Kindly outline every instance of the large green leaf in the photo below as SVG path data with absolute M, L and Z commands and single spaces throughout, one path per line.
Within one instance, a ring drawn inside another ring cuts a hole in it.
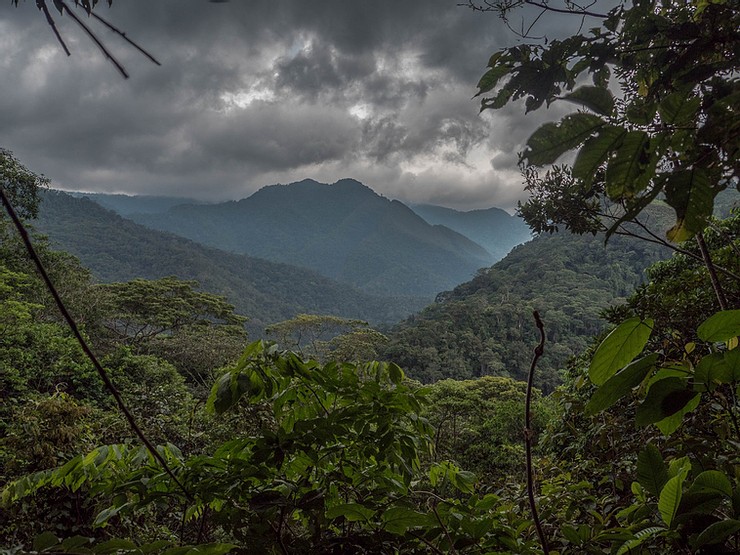
M 638 318 L 632 318 L 623 322 L 609 334 L 599 346 L 591 362 L 589 369 L 589 376 L 592 382 L 598 385 L 602 385 L 620 369 L 629 363 L 642 351 L 650 336 L 654 322 L 650 319 L 642 320 Z
M 725 383 L 729 383 L 733 381 L 733 369 L 729 368 L 725 360 L 724 353 L 713 353 L 702 358 L 696 366 L 694 377 L 696 382 L 705 386 L 706 390 L 714 390 L 718 384 Z
M 682 408 L 673 414 L 664 418 L 656 423 L 656 427 L 660 430 L 663 435 L 667 436 L 672 434 L 680 427 L 683 421 L 683 417 L 697 408 L 701 399 L 700 395 L 697 395 L 692 399 Z
M 587 184 L 591 184 L 599 167 L 608 159 L 609 155 L 619 147 L 627 131 L 623 128 L 610 125 L 606 125 L 599 130 L 597 135 L 587 140 L 580 149 L 577 156 L 572 169 L 573 176 L 581 179 Z
M 335 518 L 342 517 L 351 522 L 358 521 L 368 521 L 375 513 L 375 511 L 357 503 L 347 503 L 345 504 L 338 505 L 327 510 L 326 517 L 331 520 Z
M 730 536 L 740 531 L 740 521 L 732 519 L 717 521 L 704 530 L 696 539 L 693 545 L 697 547 L 722 543 Z
M 712 214 L 716 191 L 710 186 L 710 182 L 706 172 L 700 169 L 694 169 L 673 173 L 666 178 L 665 193 L 667 203 L 675 209 L 677 222 L 666 234 L 669 240 L 675 242 L 685 241 L 706 227 L 708 219 Z
M 733 491 L 731 482 L 725 474 L 716 470 L 705 471 L 698 475 L 691 486 L 690 491 L 695 493 L 708 491 L 716 493 L 729 499 L 732 497 Z
M 664 124 L 673 125 L 682 125 L 691 123 L 701 104 L 701 99 L 695 96 L 691 96 L 685 92 L 676 92 L 667 96 L 660 104 L 658 108 L 659 113 Z
M 559 124 L 547 123 L 536 130 L 530 137 L 527 143 L 527 147 L 521 158 L 528 160 L 531 165 L 540 166 L 553 163 L 564 153 L 578 146 L 589 138 L 606 124 L 601 118 L 592 114 L 582 113 L 577 113 L 564 117 Z
M 607 380 L 604 384 L 599 387 L 585 407 L 585 411 L 587 415 L 592 415 L 602 411 L 610 407 L 625 395 L 633 388 L 641 383 L 650 370 L 653 369 L 658 358 L 658 354 L 654 353 L 633 362 Z
M 670 377 L 656 382 L 651 386 L 645 399 L 637 409 L 635 421 L 637 426 L 646 426 L 660 421 L 680 411 L 700 394 L 688 388 L 683 378 Z
M 403 534 L 411 528 L 426 526 L 431 524 L 429 515 L 419 512 L 407 507 L 391 507 L 383 513 L 382 518 L 384 528 L 389 532 L 395 534 Z
M 481 78 L 477 86 L 479 90 L 478 91 L 474 98 L 490 91 L 494 88 L 500 79 L 511 71 L 511 68 L 507 66 L 495 66 L 484 74 Z
M 664 523 L 669 527 L 674 519 L 681 500 L 682 492 L 682 486 L 686 475 L 682 473 L 668 480 L 662 489 L 660 493 L 658 508 Z
M 613 199 L 631 198 L 646 188 L 653 173 L 647 170 L 651 161 L 650 148 L 650 139 L 647 133 L 642 131 L 629 131 L 623 136 L 619 147 L 613 156 L 609 159 L 606 172 L 606 191 L 609 197 Z
M 713 342 L 717 342 L 726 341 L 736 336 L 740 335 L 740 308 L 733 310 L 725 310 L 716 313 L 706 320 L 698 327 L 697 332 L 698 337 L 704 341 Z
M 580 104 L 600 115 L 608 116 L 612 114 L 614 109 L 614 98 L 611 92 L 606 88 L 594 86 L 581 86 L 561 99 Z
M 668 480 L 668 469 L 658 449 L 652 444 L 647 444 L 645 448 L 638 454 L 637 469 L 637 476 L 638 482 L 643 488 L 657 497 L 659 496 L 661 491 Z

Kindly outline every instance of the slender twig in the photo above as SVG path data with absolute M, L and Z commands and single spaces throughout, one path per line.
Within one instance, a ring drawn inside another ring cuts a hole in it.
M 712 261 L 710 253 L 704 240 L 703 233 L 700 232 L 696 234 L 696 241 L 709 274 L 712 286 L 714 290 L 721 310 L 727 310 L 728 303 L 725 295 L 718 278 L 715 267 Z
M 540 339 L 539 343 L 535 349 L 528 376 L 525 406 L 525 427 L 524 432 L 526 455 L 527 489 L 529 503 L 534 523 L 545 555 L 549 555 L 549 550 L 547 542 L 537 510 L 534 492 L 533 467 L 532 460 L 532 443 L 533 431 L 531 427 L 531 401 L 532 395 L 534 374 L 537 362 L 544 352 L 545 335 L 543 324 L 538 312 L 534 311 L 533 316 L 540 335 Z
M 114 32 L 123 38 L 123 39 L 149 59 L 156 65 L 161 66 L 161 63 L 142 47 L 128 37 L 125 32 L 122 31 L 93 11 L 89 14 Z
M 66 44 L 62 38 L 59 32 L 55 22 L 49 11 L 45 1 L 43 0 L 37 4 L 43 12 L 46 18 L 48 24 L 51 28 L 57 39 L 67 56 L 71 56 L 71 53 L 68 48 Z
M 91 39 L 100 49 L 106 57 L 116 68 L 122 76 L 127 79 L 129 76 L 122 64 L 116 59 L 99 39 L 95 33 L 71 10 L 64 0 L 59 0 L 60 4 L 70 16 L 88 35 Z
M 443 522 L 434 504 L 432 504 L 431 508 L 438 522 L 444 533 L 449 544 L 449 548 L 448 553 L 457 554 L 457 552 L 454 547 L 454 543 L 449 533 L 448 529 Z
M 192 496 L 174 474 L 163 457 L 146 436 L 136 422 L 133 416 L 125 404 L 119 392 L 83 337 L 75 321 L 69 313 L 33 245 L 28 233 L 5 193 L 4 187 L 0 186 L 0 199 L 18 232 L 30 257 L 34 263 L 46 286 L 53 298 L 62 315 L 85 354 L 91 362 L 101 378 L 106 388 L 110 392 L 127 421 L 130 427 L 146 447 L 149 452 L 181 490 L 187 498 L 192 499 Z
M 440 555 L 444 555 L 444 552 L 430 542 L 421 535 L 409 531 L 408 534 L 413 537 L 419 540 L 428 546 L 435 553 Z
M 530 5 L 538 7 L 546 11 L 571 15 L 596 17 L 604 19 L 608 17 L 608 14 L 598 13 L 583 9 L 579 9 L 573 10 L 567 9 L 555 8 L 546 4 L 530 0 L 524 0 L 524 3 Z

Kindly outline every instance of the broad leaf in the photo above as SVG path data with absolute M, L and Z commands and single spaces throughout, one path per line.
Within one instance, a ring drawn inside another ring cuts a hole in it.
M 740 531 L 740 521 L 731 519 L 716 522 L 704 530 L 696 539 L 693 545 L 697 547 L 722 543 L 730 536 Z
M 706 172 L 700 169 L 695 169 L 673 173 L 666 178 L 665 193 L 667 203 L 675 210 L 677 219 L 676 223 L 666 234 L 668 239 L 673 242 L 683 242 L 706 227 L 708 219 L 712 214 L 716 191 L 712 189 Z
M 701 99 L 695 96 L 690 96 L 684 92 L 676 92 L 667 96 L 660 104 L 658 108 L 659 113 L 664 124 L 675 125 L 684 125 L 692 122 L 697 111 L 701 104 Z
M 580 104 L 600 115 L 608 116 L 612 114 L 614 109 L 614 98 L 611 92 L 606 88 L 594 86 L 582 86 L 572 92 L 561 99 Z
M 610 125 L 606 125 L 599 130 L 597 135 L 587 140 L 580 149 L 577 156 L 572 169 L 573 176 L 581 179 L 587 184 L 591 184 L 598 169 L 608 159 L 609 155 L 619 147 L 627 131 L 623 128 Z
M 690 489 L 691 492 L 699 492 L 708 491 L 716 493 L 731 499 L 733 491 L 732 485 L 726 475 L 719 471 L 711 470 L 703 472 L 696 477 Z
M 653 353 L 630 364 L 607 380 L 604 384 L 599 387 L 585 407 L 585 411 L 587 415 L 592 415 L 602 411 L 610 407 L 625 395 L 633 388 L 640 384 L 648 373 L 653 369 L 658 358 L 658 354 Z
M 697 330 L 698 337 L 704 341 L 711 342 L 717 342 L 726 341 L 736 336 L 740 335 L 740 308 L 733 310 L 727 310 L 721 311 L 713 315 L 701 324 Z
M 682 473 L 668 480 L 660 493 L 658 508 L 664 523 L 669 527 L 674 519 L 681 500 L 682 492 L 682 486 L 686 475 Z
M 392 507 L 384 512 L 382 516 L 383 526 L 388 532 L 395 534 L 403 534 L 411 528 L 426 526 L 430 524 L 430 520 L 427 514 L 418 512 L 410 508 L 404 507 Z
M 652 444 L 648 444 L 638 455 L 637 468 L 637 476 L 638 482 L 643 488 L 657 497 L 659 496 L 661 491 L 668 480 L 668 468 L 664 462 L 659 450 Z
M 507 66 L 496 66 L 485 73 L 481 78 L 477 86 L 478 92 L 474 97 L 474 98 L 490 91 L 495 87 L 499 80 L 510 72 L 511 68 Z
M 623 322 L 609 334 L 599 346 L 591 362 L 589 369 L 589 376 L 592 382 L 598 385 L 602 385 L 621 368 L 628 364 L 642 351 L 650 336 L 654 322 L 650 319 L 642 320 L 638 318 L 632 318 Z
M 602 127 L 606 124 L 602 119 L 595 115 L 583 113 L 577 113 L 564 117 L 559 124 L 549 123 L 542 126 L 531 135 L 527 143 L 527 148 L 521 157 L 528 160 L 531 165 L 540 166 L 553 163 L 564 153 L 578 146 L 589 138 Z
M 620 146 L 613 156 L 609 159 L 606 172 L 606 191 L 609 197 L 615 200 L 624 198 L 628 199 L 635 196 L 647 186 L 652 172 L 645 171 L 651 162 L 650 149 L 650 139 L 647 133 L 640 131 L 629 131 L 623 137 Z
M 48 549 L 53 546 L 59 544 L 59 540 L 52 532 L 46 531 L 35 537 L 33 541 L 33 549 L 40 552 Z
M 688 388 L 684 380 L 674 377 L 659 380 L 651 386 L 645 399 L 637 409 L 635 421 L 637 426 L 646 426 L 660 421 L 678 412 L 700 394 Z
M 367 508 L 360 504 L 356 503 L 346 503 L 328 509 L 326 513 L 326 517 L 331 520 L 339 517 L 343 517 L 348 521 L 352 522 L 359 521 L 366 521 L 372 517 L 375 513 L 374 510 Z
M 718 384 L 725 383 L 729 383 L 733 381 L 733 369 L 726 364 L 724 353 L 713 353 L 702 358 L 696 366 L 694 377 L 696 382 L 704 385 L 707 390 L 713 390 Z
M 655 424 L 662 434 L 666 436 L 670 435 L 676 431 L 681 425 L 683 421 L 683 417 L 697 408 L 701 399 L 700 395 L 697 395 L 692 399 L 682 408 L 673 414 L 659 421 Z

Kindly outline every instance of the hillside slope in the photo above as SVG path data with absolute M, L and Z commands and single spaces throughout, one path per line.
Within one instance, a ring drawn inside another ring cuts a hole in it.
M 397 294 L 433 297 L 437 292 L 448 289 L 471 278 L 477 269 L 491 264 L 493 260 L 485 249 L 462 235 L 443 226 L 430 225 L 402 203 L 384 198 L 355 180 L 345 179 L 331 185 L 306 180 L 288 185 L 276 185 L 265 187 L 244 200 L 210 205 L 175 205 L 163 214 L 131 216 L 134 220 L 152 228 L 171 232 L 201 243 L 230 251 L 310 268 L 326 276 L 376 294 Z
M 472 280 L 438 296 L 437 301 L 418 314 L 410 317 L 396 327 L 384 356 L 405 368 L 413 378 L 428 382 L 444 378 L 465 379 L 485 375 L 497 375 L 525 379 L 538 337 L 532 316 L 532 310 L 538 310 L 544 322 L 547 339 L 545 350 L 538 367 L 538 386 L 550 390 L 558 381 L 557 371 L 572 356 L 584 349 L 604 325 L 599 315 L 601 310 L 622 300 L 644 279 L 644 269 L 655 261 L 670 256 L 670 250 L 642 241 L 613 236 L 605 248 L 602 236 L 577 236 L 564 233 L 551 236 L 540 236 L 529 242 L 514 248 L 510 254 L 487 270 L 482 271 Z
M 152 230 L 125 219 L 85 198 L 75 198 L 62 192 L 44 192 L 39 219 L 34 226 L 50 237 L 52 243 L 80 258 L 99 280 L 106 282 L 121 281 L 141 277 L 151 279 L 173 275 L 183 279 L 197 279 L 204 290 L 225 295 L 240 313 L 251 318 L 248 327 L 251 333 L 260 333 L 265 325 L 289 318 L 298 313 L 322 313 L 362 319 L 375 323 L 394 322 L 422 306 L 425 302 L 417 298 L 392 298 L 372 296 L 305 269 L 221 251 L 203 246 L 186 239 Z
M 509 214 L 505 211 L 496 207 L 467 211 L 460 211 L 440 206 L 423 204 L 409 206 L 413 211 L 429 223 L 433 225 L 443 225 L 465 236 L 484 247 L 492 256 L 495 262 L 501 259 L 514 247 L 531 239 L 531 231 L 521 218 Z

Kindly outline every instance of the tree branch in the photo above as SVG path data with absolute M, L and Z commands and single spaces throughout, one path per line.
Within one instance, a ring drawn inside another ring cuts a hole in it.
M 122 64 L 115 58 L 98 38 L 96 34 L 71 10 L 64 0 L 59 0 L 60 4 L 70 16 L 88 35 L 100 49 L 106 57 L 116 68 L 123 77 L 127 79 L 129 76 Z
M 45 0 L 38 0 L 37 5 L 44 14 L 46 18 L 48 24 L 51 28 L 60 44 L 67 56 L 71 56 L 71 53 L 68 48 L 66 44 L 62 38 L 56 26 L 56 24 L 50 13 L 46 4 Z
M 99 21 L 104 25 L 114 32 L 120 36 L 127 42 L 145 56 L 152 61 L 155 65 L 161 66 L 161 63 L 156 59 L 147 51 L 142 47 L 128 37 L 125 32 L 122 31 L 100 16 L 96 12 L 91 12 L 90 15 Z
M 535 349 L 529 372 L 527 384 L 525 407 L 525 426 L 524 430 L 526 457 L 527 489 L 529 503 L 534 523 L 545 555 L 549 555 L 549 550 L 546 538 L 539 517 L 535 501 L 532 456 L 532 443 L 533 431 L 531 427 L 531 401 L 532 395 L 534 374 L 537 362 L 544 352 L 545 335 L 544 331 L 544 327 L 538 312 L 534 311 L 533 316 L 540 335 L 540 339 L 539 343 Z

